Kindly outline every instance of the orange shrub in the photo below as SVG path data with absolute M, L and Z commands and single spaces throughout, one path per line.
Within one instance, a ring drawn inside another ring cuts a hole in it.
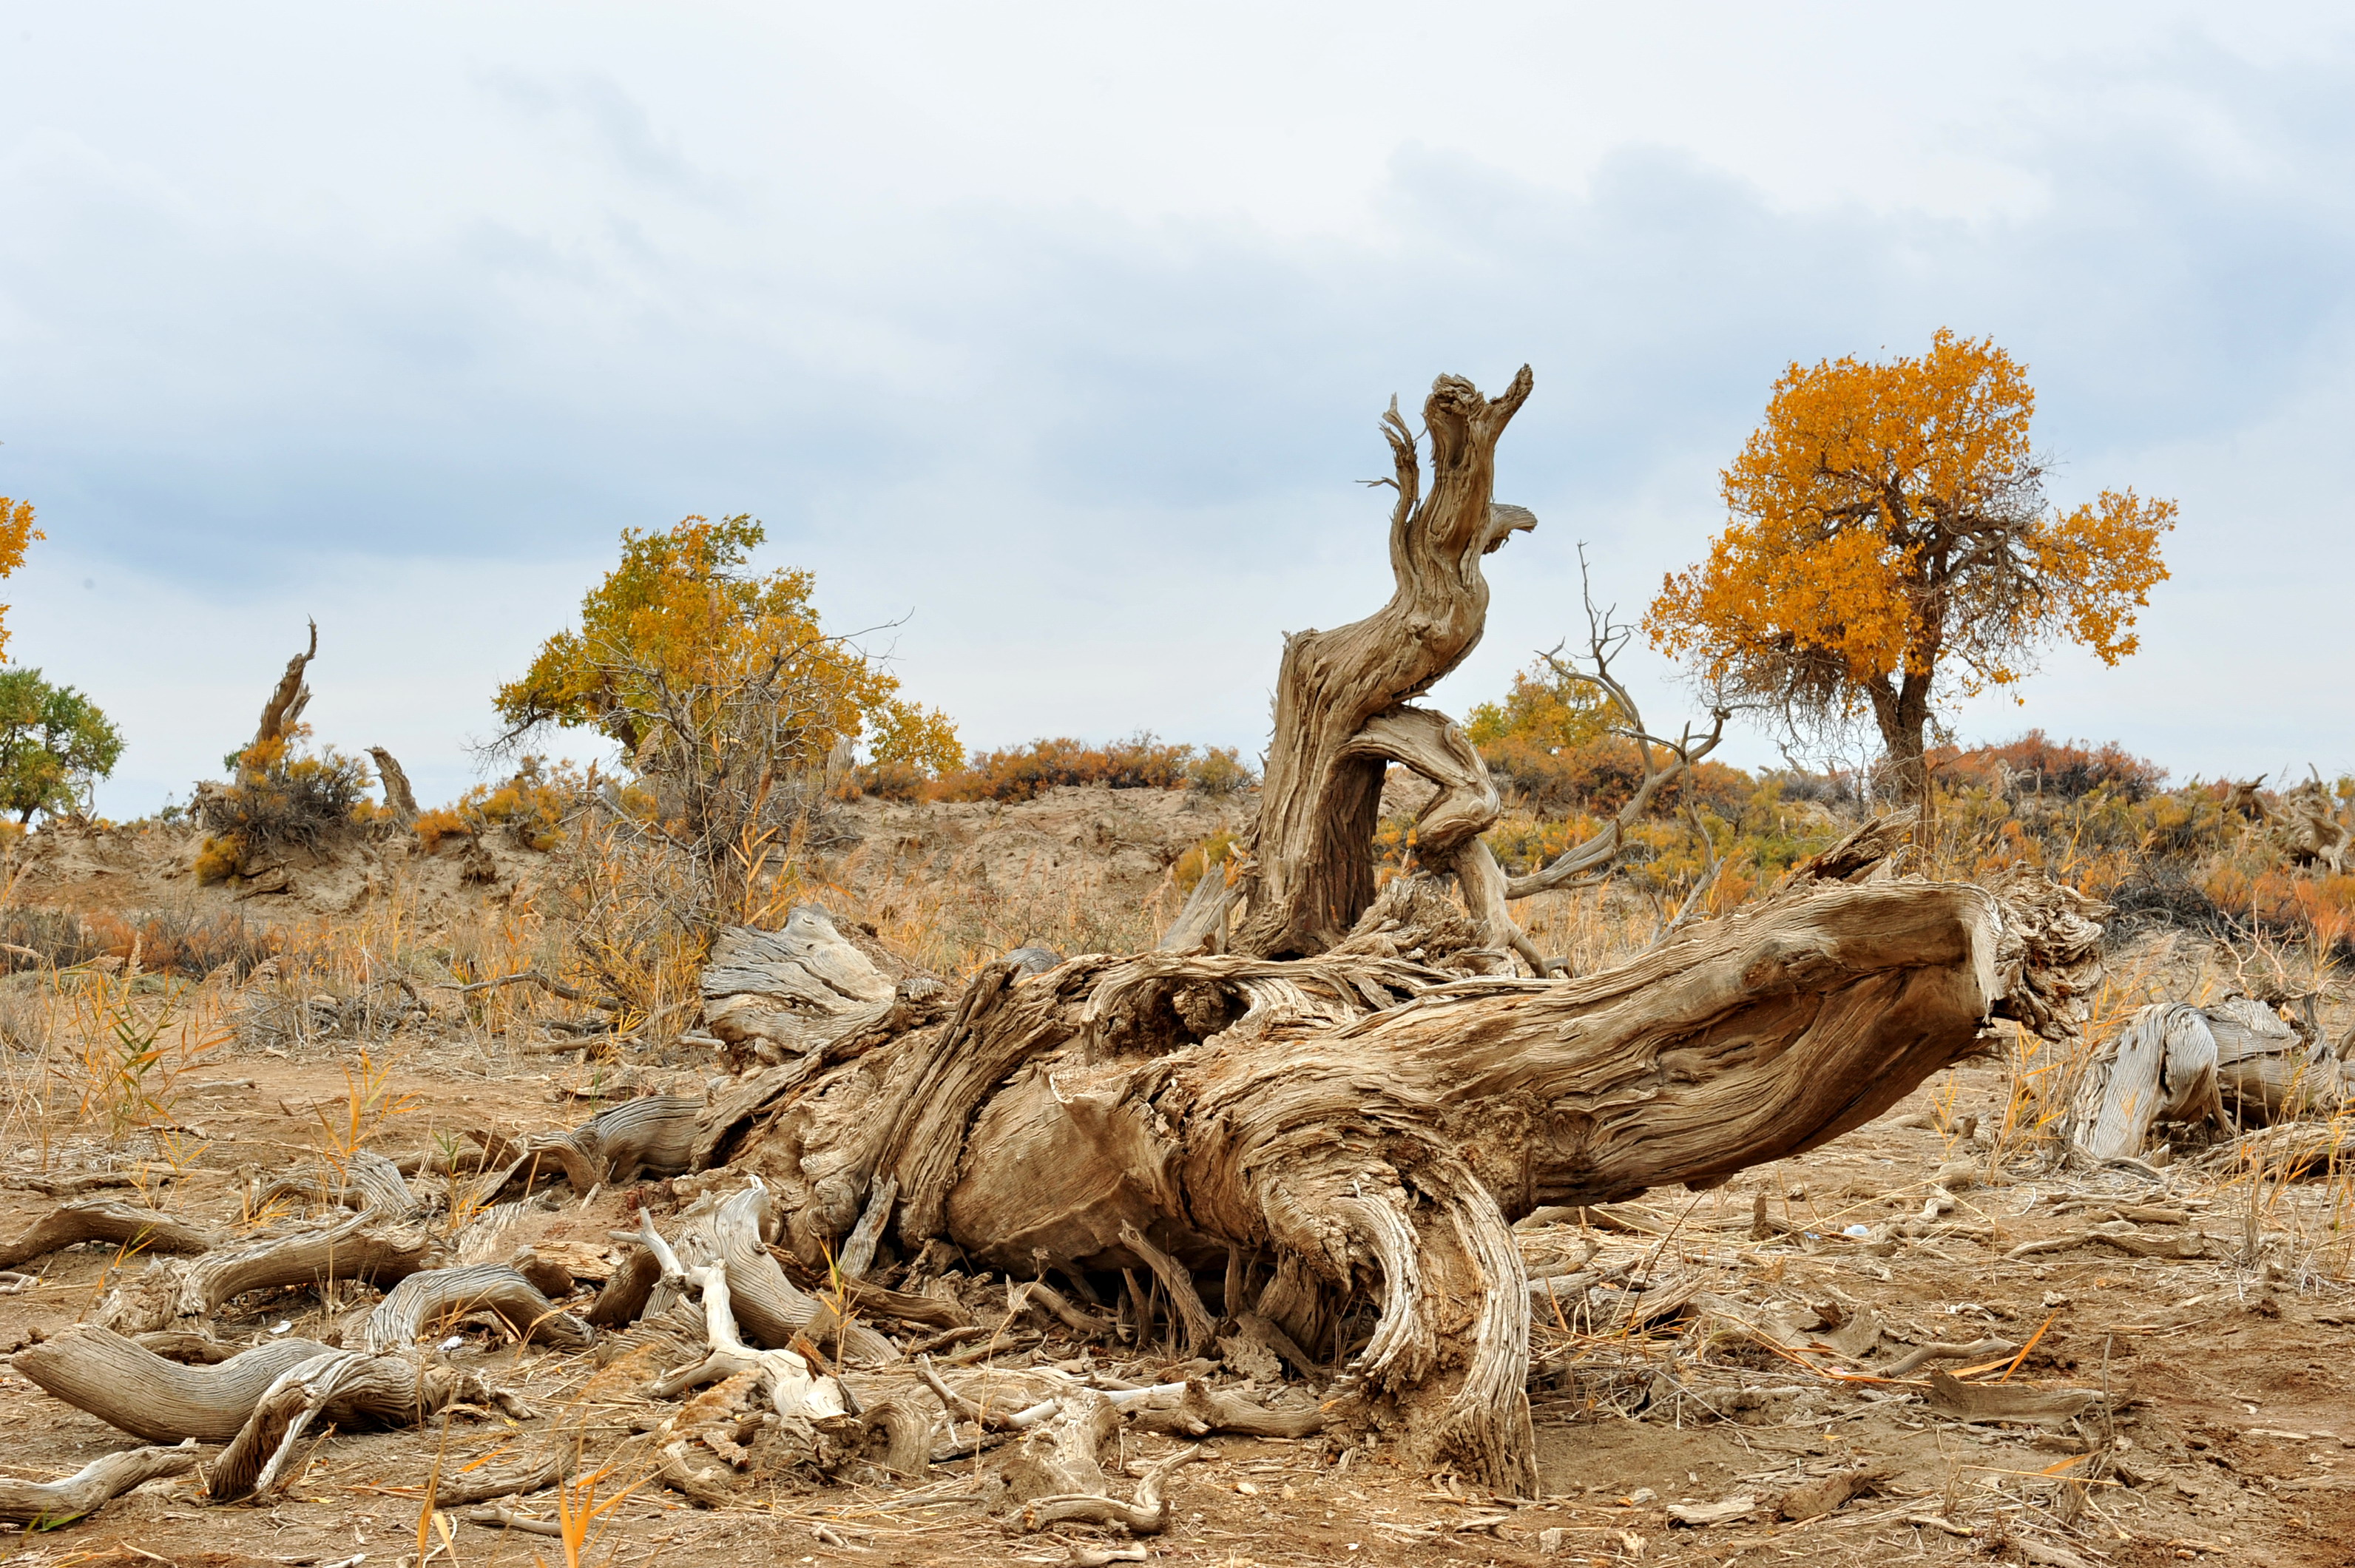
M 1027 746 L 975 754 L 964 769 L 940 778 L 931 791 L 934 798 L 952 801 L 1023 802 L 1058 786 L 1100 784 L 1114 788 L 1178 788 L 1188 783 L 1188 768 L 1199 755 L 1194 746 L 1159 742 L 1149 731 L 1098 748 L 1067 737 L 1037 740 Z

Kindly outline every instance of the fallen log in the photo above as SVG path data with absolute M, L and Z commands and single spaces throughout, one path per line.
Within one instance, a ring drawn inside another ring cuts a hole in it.
M 805 904 L 793 909 L 783 927 L 775 932 L 732 926 L 719 933 L 700 980 L 705 1026 L 734 1053 L 773 1064 L 822 1051 L 846 1033 L 880 1018 L 893 1005 L 895 985 L 868 956 L 842 936 L 823 910 Z
M 90 1199 L 62 1203 L 9 1241 L 0 1243 L 0 1269 L 7 1269 L 83 1242 L 102 1242 L 129 1251 L 165 1253 L 201 1253 L 218 1244 L 218 1236 L 211 1230 L 144 1207 L 113 1200 Z
M 351 1279 L 384 1286 L 432 1264 L 436 1248 L 426 1226 L 413 1221 L 390 1222 L 365 1211 L 336 1225 L 268 1234 L 238 1246 L 215 1250 L 190 1260 L 156 1260 L 145 1272 L 112 1290 L 94 1316 L 94 1322 L 129 1334 L 172 1328 L 182 1319 L 209 1317 L 226 1303 L 250 1290 Z
M 459 1399 L 488 1403 L 499 1398 L 478 1375 L 441 1364 L 421 1364 L 401 1356 L 326 1349 L 285 1371 L 264 1391 L 245 1424 L 204 1473 L 208 1493 L 215 1502 L 267 1497 L 293 1480 L 290 1468 L 304 1433 L 315 1424 L 331 1424 L 339 1427 L 413 1424 Z
M 833 1044 L 792 1040 L 798 1057 L 712 1096 L 694 1158 L 753 1170 L 774 1194 L 782 1246 L 815 1271 L 868 1216 L 890 1212 L 901 1255 L 921 1260 L 933 1243 L 1014 1280 L 1127 1274 L 1126 1322 L 1149 1333 L 1135 1271 L 1151 1270 L 1191 1348 L 1213 1338 L 1192 1275 L 1242 1256 L 1274 1258 L 1255 1302 L 1220 1297 L 1222 1317 L 1254 1312 L 1297 1346 L 1332 1347 L 1342 1374 L 1327 1393 L 1327 1419 L 1346 1430 L 1394 1429 L 1416 1461 L 1521 1496 L 1536 1484 L 1526 1387 L 1530 1296 L 1508 1221 L 1544 1205 L 1594 1206 L 1662 1185 L 1715 1186 L 1744 1168 L 1800 1153 L 1879 1115 L 1930 1074 L 1987 1046 L 1998 1018 L 2056 1041 L 2073 1038 L 2101 971 L 2099 906 L 2020 867 L 1987 887 L 1891 878 L 1887 863 L 1911 820 L 1870 822 L 1736 915 L 1674 926 L 1648 953 L 1612 971 L 1575 980 L 1514 977 L 1517 958 L 1540 977 L 1555 968 L 1514 924 L 1505 901 L 1592 876 L 1618 852 L 1617 826 L 1530 877 L 1507 878 L 1480 837 L 1498 805 L 1481 758 L 1444 715 L 1411 705 L 1477 643 L 1489 595 L 1480 560 L 1535 518 L 1492 497 L 1497 441 L 1532 385 L 1526 369 L 1493 401 L 1459 378 L 1441 378 L 1426 402 L 1431 490 L 1413 432 L 1393 408 L 1383 425 L 1394 461 L 1391 602 L 1361 622 L 1287 640 L 1259 817 L 1231 885 L 1191 901 L 1179 950 L 1034 963 L 1022 952 L 985 965 L 939 1025 L 902 1026 L 896 1006 Z M 1439 787 L 1416 826 L 1417 871 L 1377 888 L 1372 840 L 1383 778 L 1400 762 Z M 759 995 L 806 995 L 830 1015 L 827 944 L 771 944 Z M 1673 742 L 1638 736 L 1652 788 L 1714 743 L 1715 731 Z M 1339 1337 L 1365 1301 L 1379 1314 L 1362 1344 Z M 706 984 L 707 1008 L 753 983 L 724 976 Z M 1595 621 L 1598 666 L 1618 644 L 1607 614 Z M 1072 1518 L 1120 1519 L 1100 1497 Z
M 229 1442 L 242 1428 L 263 1392 L 291 1368 L 330 1351 L 330 1347 L 299 1338 L 274 1340 L 214 1364 L 192 1366 L 168 1360 L 109 1329 L 85 1324 L 18 1351 L 10 1362 L 15 1371 L 48 1392 L 135 1436 L 159 1443 L 191 1438 L 208 1443 Z
M 534 1493 L 570 1480 L 577 1468 L 581 1445 L 558 1437 L 550 1441 L 546 1456 L 537 1462 L 507 1467 L 492 1467 L 441 1477 L 433 1482 L 431 1502 L 435 1509 L 449 1509 L 489 1501 L 494 1499 Z
M 194 1468 L 200 1458 L 192 1441 L 172 1447 L 145 1447 L 103 1456 L 69 1477 L 44 1484 L 0 1476 L 0 1520 L 23 1526 L 28 1531 L 48 1531 L 95 1512 L 108 1501 L 148 1481 L 182 1475 Z
M 412 1218 L 423 1208 L 409 1189 L 397 1161 L 364 1149 L 352 1154 L 325 1178 L 282 1176 L 261 1192 L 252 1204 L 257 1214 L 282 1198 L 295 1198 L 306 1202 L 357 1209 L 393 1222 Z
M 1571 982 L 1465 977 L 1398 959 L 1334 956 L 1287 963 L 1229 956 L 1083 957 L 1027 980 L 1001 964 L 984 970 L 945 1029 L 903 1040 L 882 1069 L 869 1057 L 818 1080 L 750 1153 L 805 1234 L 858 1219 L 857 1176 L 900 1180 L 899 1235 L 908 1253 L 944 1236 L 987 1267 L 1092 1269 L 1222 1266 L 1230 1248 L 1274 1250 L 1278 1267 L 1255 1307 L 1297 1343 L 1322 1343 L 1350 1293 L 1374 1295 L 1381 1318 L 1337 1391 L 1348 1423 L 1402 1427 L 1418 1461 L 1455 1464 L 1495 1485 L 1528 1486 L 1526 1285 L 1507 1220 L 1543 1205 L 1593 1206 L 1674 1182 L 1706 1188 L 1747 1167 L 1799 1153 L 1877 1116 L 1929 1074 L 1977 1049 L 1989 1019 L 2016 1013 L 2059 1031 L 2083 999 L 2052 975 L 2083 976 L 2100 935 L 2089 902 L 2040 881 L 2002 890 L 1903 880 L 1798 884 L 1742 914 L 1694 925 L 1623 969 Z M 1171 1003 L 1182 989 L 1212 1032 L 1197 1036 Z
M 1114 1527 L 1134 1535 L 1158 1534 L 1167 1527 L 1169 1513 L 1166 1488 L 1175 1470 L 1203 1456 L 1203 1449 L 1191 1445 L 1150 1466 L 1140 1480 L 1132 1499 L 1125 1500 L 1105 1495 L 1082 1493 L 1039 1497 L 1024 1504 L 1014 1521 L 1021 1531 L 1039 1531 L 1069 1522 Z
M 483 1310 L 496 1314 L 520 1340 L 550 1343 L 570 1349 L 588 1349 L 595 1340 L 591 1326 L 552 1303 L 518 1271 L 506 1264 L 474 1264 L 413 1273 L 394 1286 L 366 1319 L 361 1343 L 373 1353 L 405 1347 L 450 1320 Z
M 2217 1079 L 2224 1105 L 2243 1125 L 2264 1125 L 2338 1109 L 2346 1098 L 2345 1069 L 2338 1054 L 2318 1029 L 2308 1040 L 2267 1005 L 2245 996 L 2231 996 L 2200 1009 L 2217 1045 Z
M 686 1096 L 655 1095 L 629 1101 L 602 1112 L 570 1132 L 539 1134 L 525 1140 L 521 1157 L 508 1173 L 507 1180 L 521 1175 L 528 1186 L 538 1171 L 549 1166 L 560 1168 L 576 1191 L 585 1194 L 594 1187 L 632 1181 L 643 1175 L 669 1176 L 686 1172 L 692 1159 L 701 1101 Z
M 2217 1041 L 2203 1013 L 2184 1003 L 2153 1003 L 2140 1009 L 2124 1030 L 2097 1048 L 2073 1098 L 2067 1140 L 2083 1157 L 2094 1161 L 2135 1157 L 2144 1150 L 2152 1126 L 2158 1122 L 2211 1122 L 2220 1128 L 2227 1127 L 2217 1082 Z

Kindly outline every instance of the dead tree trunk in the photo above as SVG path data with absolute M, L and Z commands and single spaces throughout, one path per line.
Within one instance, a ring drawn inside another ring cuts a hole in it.
M 1490 401 L 1461 378 L 1440 377 L 1425 404 L 1433 482 L 1424 496 L 1416 440 L 1393 405 L 1381 424 L 1395 460 L 1390 551 L 1396 585 L 1391 600 L 1372 616 L 1332 631 L 1309 631 L 1288 636 L 1279 672 L 1273 733 L 1250 852 L 1231 886 L 1205 876 L 1163 944 L 1167 951 L 1229 948 L 1220 937 L 1235 904 L 1249 909 L 1231 950 L 1265 958 L 1322 954 L 1341 942 L 1375 901 L 1373 843 L 1384 773 L 1396 762 L 1438 786 L 1414 826 L 1417 864 L 1453 875 L 1480 939 L 1458 962 L 1468 970 L 1511 973 L 1516 956 L 1540 977 L 1558 965 L 1538 953 L 1508 912 L 1508 901 L 1596 880 L 1621 851 L 1623 831 L 1672 782 L 1716 746 L 1727 713 L 1709 731 L 1669 741 L 1646 732 L 1633 698 L 1610 667 L 1630 632 L 1587 599 L 1592 671 L 1547 655 L 1560 671 L 1597 688 L 1613 706 L 1614 731 L 1635 742 L 1644 771 L 1644 784 L 1614 821 L 1538 872 L 1508 879 L 1481 836 L 1499 816 L 1500 799 L 1479 753 L 1448 716 L 1409 704 L 1459 665 L 1482 637 L 1489 593 L 1479 559 L 1537 521 L 1528 510 L 1491 499 L 1496 443 L 1532 386 L 1525 366 L 1502 397 Z
M 282 741 L 299 720 L 312 696 L 305 679 L 307 666 L 316 656 L 317 645 L 315 619 L 309 623 L 309 639 L 305 651 L 293 657 L 266 702 L 258 725 L 256 736 L 250 750 L 258 751 L 275 741 Z
M 1470 869 L 1465 885 L 1503 879 L 1477 836 L 1497 816 L 1497 799 L 1476 752 L 1444 716 L 1403 706 L 1455 668 L 1481 639 L 1489 593 L 1479 560 L 1536 519 L 1524 508 L 1494 505 L 1492 492 L 1496 443 L 1531 389 L 1531 374 L 1524 366 L 1502 397 L 1490 401 L 1460 377 L 1440 377 L 1424 405 L 1433 469 L 1431 493 L 1423 496 L 1415 438 L 1393 405 L 1382 422 L 1396 464 L 1389 549 L 1396 584 L 1391 601 L 1369 617 L 1332 631 L 1306 631 L 1288 636 L 1279 672 L 1273 736 L 1243 891 L 1251 911 L 1233 944 L 1237 951 L 1268 958 L 1319 954 L 1340 940 L 1374 900 L 1372 842 L 1383 775 L 1391 761 L 1403 762 L 1441 785 L 1444 798 L 1425 818 L 1422 843 L 1431 862 Z
M 386 806 L 398 825 L 406 827 L 414 825 L 421 814 L 410 783 L 400 763 L 388 749 L 378 746 L 368 748 L 369 754 L 377 763 Z
M 1427 961 L 1346 950 L 1296 962 L 1170 954 L 1083 957 L 1029 977 L 1003 963 L 984 971 L 944 1027 L 911 1032 L 811 1082 L 757 1136 L 717 1139 L 712 1157 L 758 1172 L 787 1215 L 785 1238 L 814 1264 L 861 1218 L 868 1192 L 897 1181 L 899 1238 L 911 1252 L 936 1237 L 1007 1271 L 1224 1268 L 1231 1249 L 1276 1259 L 1272 1283 L 1252 1306 L 1299 1344 L 1330 1345 L 1363 1301 L 1378 1308 L 1369 1336 L 1348 1345 L 1336 1421 L 1400 1431 L 1416 1459 L 1524 1491 L 1533 1478 L 1526 1401 L 1528 1296 L 1508 1221 L 1540 1205 L 1602 1203 L 1664 1184 L 1711 1187 L 1744 1168 L 1801 1152 L 1874 1117 L 1930 1074 L 1972 1051 L 1994 1016 L 2066 1033 L 2099 973 L 2097 905 L 2028 877 L 1999 889 L 1887 880 L 1849 884 L 1803 878 L 1760 907 L 1690 927 L 1628 966 L 1573 982 L 1465 976 L 1432 965 L 1448 955 L 1436 929 L 1395 938 Z M 1872 869 L 1830 855 L 1821 869 L 1863 877 Z

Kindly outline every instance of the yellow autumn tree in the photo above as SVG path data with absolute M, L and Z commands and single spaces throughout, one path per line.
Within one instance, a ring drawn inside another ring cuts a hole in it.
M 1940 329 L 1925 355 L 1872 363 L 1848 357 L 1791 368 L 1774 387 L 1764 421 L 1721 479 L 1730 519 L 1701 564 L 1667 577 L 1644 622 L 1652 643 L 1730 694 L 1770 705 L 1799 723 L 1873 719 L 1903 799 L 1923 797 L 1925 731 L 1940 707 L 1954 698 L 2016 685 L 2045 645 L 2066 637 L 2111 665 L 2137 649 L 2136 614 L 2167 574 L 2158 543 L 2178 515 L 2175 502 L 2105 489 L 2097 500 L 2063 511 L 2048 505 L 2043 487 L 2051 465 L 2029 443 L 2035 395 L 2022 367 L 1999 347 Z
M 25 561 L 30 541 L 46 537 L 34 527 L 35 510 L 31 503 L 0 496 L 0 578 L 10 576 Z M 0 659 L 4 659 L 8 633 L 4 619 L 0 619 Z M 0 603 L 0 618 L 10 606 Z
M 759 522 L 741 515 L 715 522 L 693 516 L 665 531 L 624 531 L 620 565 L 583 599 L 580 624 L 546 640 L 524 676 L 495 694 L 508 746 L 548 726 L 592 728 L 620 744 L 655 803 L 653 825 L 703 870 L 707 915 L 713 923 L 746 918 L 746 896 L 780 851 L 780 788 L 822 766 L 837 742 L 865 739 L 873 758 L 944 771 L 962 765 L 962 750 L 947 717 L 900 698 L 897 677 L 846 638 L 826 632 L 812 600 L 815 580 L 807 571 L 748 571 L 749 554 L 765 539 Z

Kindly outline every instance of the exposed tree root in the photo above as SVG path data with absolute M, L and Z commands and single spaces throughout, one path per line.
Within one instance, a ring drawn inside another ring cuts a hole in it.
M 287 1339 L 257 1347 L 213 1365 L 189 1366 L 168 1360 L 107 1328 L 80 1325 L 16 1353 L 10 1363 L 15 1371 L 48 1392 L 135 1436 L 155 1442 L 192 1438 L 209 1443 L 228 1442 L 244 1426 L 262 1394 L 288 1370 L 332 1351 L 330 1347 L 304 1339 Z
M 101 1242 L 129 1250 L 163 1253 L 200 1253 L 212 1248 L 219 1239 L 214 1232 L 140 1206 L 112 1200 L 91 1199 L 65 1202 L 9 1241 L 0 1243 L 0 1269 L 9 1269 L 66 1247 L 87 1242 Z
M 103 1456 L 71 1477 L 46 1484 L 0 1477 L 0 1520 L 33 1530 L 49 1530 L 95 1512 L 110 1500 L 150 1480 L 186 1474 L 196 1467 L 200 1457 L 192 1440 L 172 1447 L 145 1447 Z
M 339 1426 L 411 1424 L 457 1399 L 492 1400 L 494 1393 L 478 1376 L 444 1366 L 422 1366 L 404 1357 L 326 1349 L 285 1371 L 263 1392 L 248 1421 L 206 1471 L 207 1490 L 217 1502 L 270 1496 L 294 1479 L 293 1462 L 305 1431 L 316 1424 L 330 1423 Z
M 187 1262 L 158 1260 L 146 1272 L 112 1292 L 95 1316 L 99 1323 L 130 1334 L 166 1328 L 184 1319 L 208 1317 L 229 1301 L 248 1291 L 351 1278 L 386 1286 L 432 1264 L 434 1245 L 425 1226 L 411 1222 L 389 1222 L 365 1212 L 336 1225 L 267 1235 L 250 1243 L 212 1252 Z
M 666 1373 L 652 1383 L 650 1392 L 666 1398 L 716 1381 L 751 1373 L 781 1416 L 809 1419 L 840 1415 L 849 1413 L 841 1385 L 833 1377 L 815 1374 L 806 1359 L 790 1349 L 756 1349 L 743 1341 L 733 1312 L 728 1270 L 716 1264 L 696 1268 L 690 1278 L 701 1293 L 709 1352 L 696 1364 Z
M 395 1285 L 366 1320 L 362 1343 L 374 1353 L 406 1347 L 447 1321 L 479 1311 L 494 1312 L 521 1340 L 551 1343 L 566 1349 L 586 1349 L 594 1342 L 594 1331 L 581 1319 L 555 1306 L 523 1275 L 507 1264 L 475 1264 L 413 1273 Z

